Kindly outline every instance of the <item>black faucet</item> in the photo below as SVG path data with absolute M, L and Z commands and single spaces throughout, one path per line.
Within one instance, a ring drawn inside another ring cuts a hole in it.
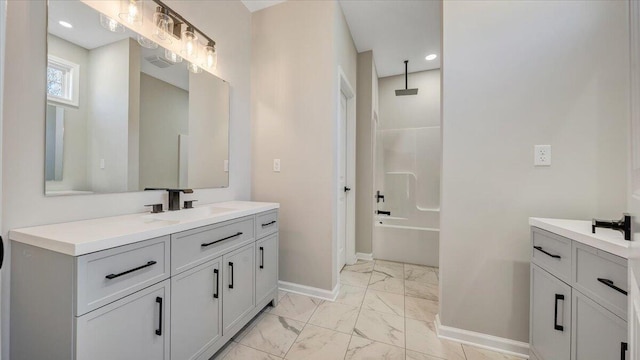
M 631 240 L 631 215 L 624 213 L 622 220 L 604 220 L 592 219 L 592 233 L 596 233 L 596 228 L 607 228 L 620 231 L 623 233 L 625 240 Z
M 168 192 L 168 210 L 171 211 L 180 210 L 180 193 L 190 194 L 193 193 L 193 189 L 182 189 L 160 188 L 145 188 L 145 191 L 163 190 Z

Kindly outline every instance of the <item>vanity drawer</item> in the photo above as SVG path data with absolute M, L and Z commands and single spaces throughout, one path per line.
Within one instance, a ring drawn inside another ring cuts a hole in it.
M 77 257 L 76 285 L 77 297 L 76 315 L 79 316 L 168 278 L 170 273 L 169 263 L 170 259 L 170 236 L 157 238 Z
M 627 268 L 627 260 L 625 259 L 580 243 L 574 242 L 573 247 L 573 253 L 575 261 L 573 276 L 574 287 L 612 312 L 622 318 L 626 318 L 627 314 L 627 297 L 626 292 L 628 291 Z
M 267 235 L 277 232 L 279 227 L 278 218 L 278 213 L 277 209 L 272 211 L 265 212 L 256 215 L 256 238 L 260 238 Z
M 199 228 L 171 235 L 171 251 L 172 275 L 176 274 L 213 259 L 226 253 L 249 243 L 255 240 L 255 216 L 248 216 L 242 218 Z
M 571 240 L 541 229 L 533 227 L 532 230 L 532 262 L 538 265 L 567 283 L 571 282 L 571 266 L 572 262 L 571 257 L 572 253 Z

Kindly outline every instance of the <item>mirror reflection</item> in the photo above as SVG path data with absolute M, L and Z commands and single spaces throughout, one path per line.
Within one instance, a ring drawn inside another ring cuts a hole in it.
M 107 20 L 101 14 L 77 0 L 49 2 L 48 27 L 47 102 L 45 128 L 45 194 L 56 195 L 141 191 L 148 187 L 191 188 L 228 187 L 228 148 L 229 84 L 207 72 L 190 73 L 187 61 L 174 62 L 167 58 L 163 47 L 152 49 L 141 46 L 135 33 Z

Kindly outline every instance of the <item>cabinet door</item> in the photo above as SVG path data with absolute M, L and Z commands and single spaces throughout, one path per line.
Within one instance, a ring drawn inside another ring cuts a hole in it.
M 175 276 L 171 280 L 172 317 L 171 338 L 171 354 L 173 359 L 188 360 L 195 359 L 202 354 L 222 336 L 222 314 L 221 275 L 220 271 L 222 258 L 220 257 Z
M 539 360 L 570 360 L 571 340 L 571 287 L 564 283 L 535 264 L 531 264 L 531 271 L 530 337 L 531 350 Z
M 223 335 L 233 327 L 247 314 L 255 307 L 255 278 L 254 263 L 255 243 L 248 245 L 223 256 L 223 291 Z
M 627 322 L 617 316 L 578 291 L 574 291 L 572 307 L 573 309 L 573 333 L 572 360 L 625 360 L 627 355 Z
M 278 278 L 278 235 L 275 234 L 258 241 L 256 245 L 256 304 L 260 303 L 273 291 L 277 288 Z
M 157 284 L 128 296 L 113 303 L 76 318 L 77 348 L 76 360 L 138 360 L 142 359 L 157 360 L 170 360 L 169 348 L 170 310 L 170 284 L 169 279 Z

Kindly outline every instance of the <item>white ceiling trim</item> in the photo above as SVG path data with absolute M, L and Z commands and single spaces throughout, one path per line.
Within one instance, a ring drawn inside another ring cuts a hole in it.
M 241 0 L 242 2 L 245 6 L 250 12 L 255 12 L 284 2 L 285 0 Z

